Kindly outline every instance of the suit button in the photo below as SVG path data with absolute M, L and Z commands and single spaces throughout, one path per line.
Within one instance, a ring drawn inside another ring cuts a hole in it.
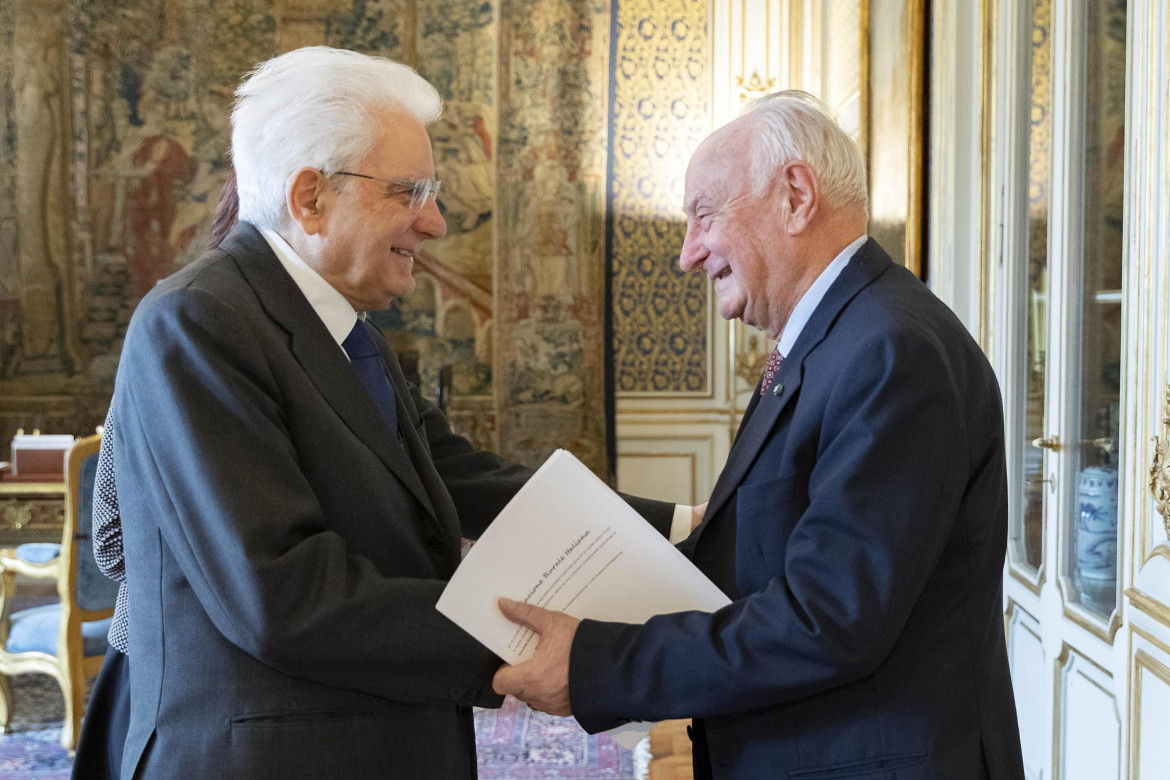
M 445 550 L 446 545 L 443 539 L 438 536 L 433 536 L 428 538 L 427 545 L 430 550 L 436 552 L 441 552 Z

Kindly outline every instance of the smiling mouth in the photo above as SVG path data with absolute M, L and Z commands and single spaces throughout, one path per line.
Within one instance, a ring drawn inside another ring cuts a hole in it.
M 393 247 L 392 251 L 402 256 L 413 259 L 414 255 L 414 251 L 399 247 Z
M 716 282 L 727 277 L 731 275 L 731 270 L 728 266 L 712 277 L 712 281 Z

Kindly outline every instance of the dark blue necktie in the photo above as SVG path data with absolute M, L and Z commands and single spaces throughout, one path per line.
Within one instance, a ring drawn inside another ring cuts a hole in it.
M 386 374 L 385 367 L 380 353 L 361 319 L 360 318 L 342 344 L 358 376 L 393 431 L 397 434 L 397 414 L 393 387 Z

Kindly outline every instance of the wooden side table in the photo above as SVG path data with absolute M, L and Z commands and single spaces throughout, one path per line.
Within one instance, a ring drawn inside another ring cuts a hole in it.
M 28 542 L 60 542 L 63 523 L 65 484 L 63 476 L 31 479 L 13 478 L 5 467 L 0 472 L 0 547 Z

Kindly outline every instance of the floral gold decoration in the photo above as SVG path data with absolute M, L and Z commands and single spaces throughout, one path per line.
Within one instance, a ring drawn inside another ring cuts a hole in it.
M 777 82 L 776 77 L 768 77 L 766 81 L 760 77 L 758 71 L 754 71 L 750 79 L 746 81 L 743 76 L 737 76 L 736 86 L 742 104 L 762 97 L 776 90 Z
M 759 338 L 752 334 L 748 339 L 748 347 L 746 352 L 736 353 L 735 370 L 736 376 L 740 378 L 750 386 L 755 384 L 759 381 L 772 350 L 761 349 Z
M 1161 514 L 1167 535 L 1170 536 L 1170 384 L 1168 384 L 1164 400 L 1163 409 L 1162 436 L 1152 437 L 1154 449 L 1150 472 L 1149 486 L 1157 511 Z

